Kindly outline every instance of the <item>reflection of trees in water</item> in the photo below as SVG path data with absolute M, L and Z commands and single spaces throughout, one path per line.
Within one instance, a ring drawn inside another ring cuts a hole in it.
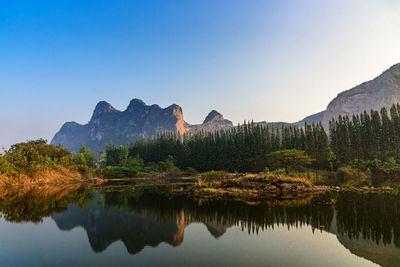
M 224 200 L 197 200 L 179 196 L 167 197 L 154 193 L 146 193 L 139 197 L 133 197 L 129 192 L 121 193 L 105 193 L 105 205 L 109 207 L 123 207 L 142 216 L 151 216 L 162 222 L 172 222 L 176 220 L 177 214 L 183 211 L 186 223 L 195 222 L 201 222 L 205 224 L 213 224 L 229 226 L 236 225 L 251 233 L 268 228 L 272 228 L 276 225 L 284 225 L 289 228 L 309 225 L 314 229 L 319 229 L 329 231 L 336 231 L 330 226 L 333 222 L 336 226 L 339 234 L 346 235 L 350 238 L 373 240 L 377 243 L 389 244 L 393 242 L 396 246 L 400 247 L 400 197 L 390 194 L 379 194 L 373 193 L 367 194 L 346 192 L 342 193 L 330 193 L 309 198 L 289 201 L 281 201 L 277 200 L 259 204 L 249 205 L 242 201 Z M 332 198 L 337 199 L 335 206 L 320 204 L 329 203 Z M 335 208 L 337 212 L 336 220 L 332 222 Z
M 54 186 L 42 186 L 38 187 L 32 186 L 13 187 L 3 188 L 0 191 L 0 211 L 5 220 L 12 222 L 32 222 L 37 223 L 41 222 L 43 218 L 51 216 L 53 213 L 66 211 L 69 203 L 74 203 L 82 207 L 88 206 L 92 195 L 80 184 L 70 184 L 72 185 Z
M 84 213 L 94 207 L 104 209 L 104 216 L 98 220 L 94 217 L 91 223 L 99 224 L 112 218 L 112 222 L 102 230 L 91 234 L 100 236 L 102 231 L 113 232 L 112 240 L 125 238 L 127 243 L 147 225 L 148 235 L 154 230 L 154 234 L 159 237 L 165 234 L 170 243 L 176 245 L 182 241 L 182 231 L 187 224 L 194 222 L 204 223 L 214 237 L 219 237 L 224 233 L 227 227 L 235 225 L 250 233 L 256 233 L 261 230 L 272 228 L 276 225 L 284 225 L 290 228 L 308 225 L 315 229 L 330 231 L 335 228 L 340 235 L 345 235 L 351 239 L 363 239 L 372 240 L 379 244 L 388 244 L 393 243 L 400 248 L 400 197 L 388 194 L 333 193 L 300 199 L 290 200 L 272 200 L 261 203 L 248 203 L 233 200 L 195 199 L 179 196 L 169 195 L 167 191 L 159 190 L 141 191 L 101 192 L 95 194 L 79 185 L 34 188 L 29 187 L 4 189 L 0 191 L 0 211 L 5 219 L 14 222 L 40 222 L 42 218 L 57 213 L 68 211 L 75 207 L 77 212 L 70 219 L 70 226 L 65 220 L 65 227 L 75 227 L 76 223 L 84 224 Z M 336 198 L 336 206 L 318 205 L 331 199 Z M 139 228 L 125 227 L 129 221 L 136 221 Z M 150 244 L 157 244 L 163 240 L 157 237 L 157 242 L 145 241 Z M 336 208 L 336 220 L 332 222 Z M 163 233 L 166 231 L 174 231 L 174 233 Z M 94 203 L 96 194 L 98 203 Z M 165 226 L 159 228 L 160 223 Z M 106 239 L 103 244 L 109 243 Z M 111 238 L 104 235 L 105 239 Z M 68 208 L 68 204 L 74 204 Z M 105 246 L 101 245 L 99 250 Z
M 208 200 L 200 201 L 181 196 L 171 196 L 158 192 L 149 192 L 144 193 L 137 190 L 133 192 L 129 191 L 119 192 L 99 192 L 96 197 L 97 201 L 88 207 L 82 210 L 75 206 L 71 206 L 66 212 L 57 214 L 52 216 L 58 227 L 63 230 L 70 230 L 78 226 L 83 227 L 86 231 L 92 249 L 97 252 L 103 251 L 113 242 L 120 240 L 124 243 L 129 253 L 135 254 L 142 250 L 146 245 L 157 246 L 160 242 L 165 242 L 174 246 L 180 245 L 184 238 L 184 230 L 187 225 L 194 222 L 204 223 L 211 235 L 217 238 L 224 234 L 227 228 L 233 225 L 238 225 L 252 233 L 268 227 L 274 227 L 275 223 L 285 224 L 289 227 L 305 224 L 320 226 L 329 224 L 333 215 L 332 207 L 312 207 L 308 204 L 312 199 L 278 202 L 250 205 L 240 201 Z
M 251 233 L 271 227 L 277 224 L 287 225 L 288 228 L 293 227 L 300 227 L 306 224 L 316 228 L 328 230 L 333 217 L 333 210 L 331 206 L 310 205 L 312 198 L 304 199 L 295 199 L 291 201 L 286 200 L 286 202 L 274 201 L 251 205 L 241 201 L 227 200 L 197 200 L 181 196 L 167 196 L 149 192 L 138 197 L 136 192 L 110 192 L 103 195 L 104 205 L 109 209 L 116 208 L 122 208 L 141 216 L 151 216 L 160 222 L 167 223 L 176 221 L 177 215 L 183 211 L 186 223 L 195 222 L 200 222 L 206 224 L 213 224 L 229 226 L 236 225 L 241 227 Z
M 340 193 L 338 196 L 337 207 L 337 225 L 338 233 L 342 235 L 347 235 L 350 239 L 354 238 L 357 239 L 361 238 L 375 241 L 378 245 L 381 241 L 384 245 L 394 243 L 395 247 L 400 247 L 400 197 L 392 194 L 380 194 L 344 193 Z

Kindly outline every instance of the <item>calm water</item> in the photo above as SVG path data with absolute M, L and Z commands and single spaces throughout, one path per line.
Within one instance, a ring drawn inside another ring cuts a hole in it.
M 154 189 L 130 191 L 95 191 L 59 189 L 55 190 L 23 192 L 16 190 L 2 194 L 0 205 L 0 266 L 202 266 L 400 266 L 400 197 L 386 194 L 333 193 L 290 201 L 271 200 L 260 203 L 247 203 L 242 201 L 198 200 L 169 195 L 167 191 L 158 194 Z M 320 205 L 331 199 L 335 199 L 337 206 Z

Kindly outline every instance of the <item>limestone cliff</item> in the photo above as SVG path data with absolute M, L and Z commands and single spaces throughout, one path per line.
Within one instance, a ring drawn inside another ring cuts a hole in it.
M 54 137 L 51 143 L 56 145 L 61 144 L 67 147 L 72 151 L 77 151 L 85 143 L 87 147 L 97 151 L 103 150 L 110 141 L 118 145 L 125 144 L 140 138 L 146 138 L 154 136 L 161 132 L 173 132 L 180 134 L 191 132 L 225 130 L 229 129 L 234 126 L 231 121 L 224 119 L 222 115 L 214 110 L 206 117 L 204 123 L 196 125 L 192 125 L 184 121 L 182 108 L 178 105 L 174 104 L 166 108 L 162 108 L 157 105 L 147 105 L 141 100 L 137 99 L 133 99 L 125 111 L 119 111 L 103 100 L 97 104 L 90 120 L 87 124 L 83 125 L 73 122 L 68 122 L 64 124 Z
M 330 102 L 324 115 L 322 123 L 325 129 L 328 129 L 329 122 L 332 118 L 336 118 L 340 115 L 347 115 L 358 114 L 364 111 L 373 109 L 378 110 L 384 107 L 390 107 L 392 104 L 400 102 L 400 63 L 393 66 L 371 81 L 365 82 L 349 90 L 343 92 Z

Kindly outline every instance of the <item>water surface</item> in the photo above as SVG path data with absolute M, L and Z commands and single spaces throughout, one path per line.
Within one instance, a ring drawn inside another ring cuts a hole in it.
M 400 198 L 394 195 L 385 194 L 333 193 L 292 200 L 267 200 L 259 203 L 234 200 L 196 199 L 170 195 L 167 190 L 153 189 L 127 190 L 61 190 L 51 193 L 47 191 L 15 192 L 3 194 L 0 204 L 0 266 L 7 266 L 159 266 L 335 266 L 400 266 Z M 333 206 L 324 204 L 333 198 L 337 204 Z

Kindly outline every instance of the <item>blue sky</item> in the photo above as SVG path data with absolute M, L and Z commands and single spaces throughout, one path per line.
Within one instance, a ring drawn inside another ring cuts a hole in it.
M 236 123 L 249 119 L 292 122 L 325 109 L 330 100 L 340 92 L 372 78 L 400 60 L 400 1 L 345 0 L 325 1 L 258 1 L 254 0 L 170 1 L 0 1 L 0 145 L 7 146 L 16 142 L 43 137 L 50 140 L 65 121 L 87 122 L 97 102 L 104 99 L 123 111 L 131 98 L 139 98 L 150 104 L 156 103 L 165 107 L 173 103 L 181 105 L 184 111 L 184 119 L 190 123 L 200 123 L 211 109 L 215 109 Z

